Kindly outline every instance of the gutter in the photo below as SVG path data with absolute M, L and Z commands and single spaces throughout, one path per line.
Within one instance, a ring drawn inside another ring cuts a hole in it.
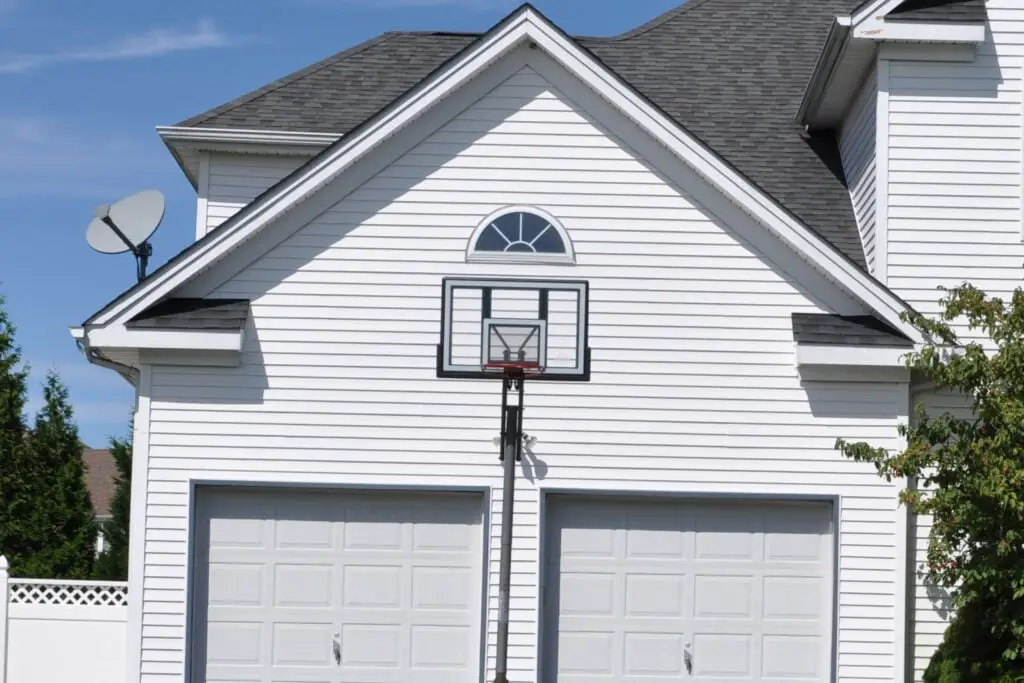
M 852 31 L 852 19 L 848 16 L 841 16 L 834 19 L 813 71 L 795 118 L 796 122 L 803 127 L 807 127 L 807 120 L 811 114 L 816 112 L 838 65 L 841 56 L 845 50 Z
M 89 363 L 115 371 L 132 386 L 137 387 L 140 374 L 137 368 L 122 364 L 105 357 L 102 353 L 90 347 L 83 327 L 73 327 L 70 331 L 78 348 L 83 354 Z
M 170 126 L 156 126 L 156 132 L 166 142 L 209 143 L 231 143 L 317 147 L 324 147 L 337 141 L 342 135 L 337 133 L 302 132 L 214 128 L 201 128 Z

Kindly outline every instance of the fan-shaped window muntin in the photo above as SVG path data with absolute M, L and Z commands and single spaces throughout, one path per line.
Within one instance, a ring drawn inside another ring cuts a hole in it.
M 503 210 L 489 217 L 478 228 L 470 244 L 469 259 L 504 260 L 535 260 L 572 262 L 573 256 L 571 244 L 564 230 L 553 217 L 536 209 L 515 207 Z

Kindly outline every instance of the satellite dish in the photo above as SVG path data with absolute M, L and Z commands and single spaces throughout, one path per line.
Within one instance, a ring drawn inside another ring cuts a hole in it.
M 111 205 L 105 204 L 96 209 L 94 218 L 88 226 L 86 236 L 87 242 L 95 251 L 106 254 L 114 254 L 130 252 L 137 258 L 137 279 L 142 280 L 145 276 L 146 266 L 153 247 L 147 242 L 159 226 L 164 215 L 165 203 L 163 194 L 157 190 L 146 190 L 127 197 Z

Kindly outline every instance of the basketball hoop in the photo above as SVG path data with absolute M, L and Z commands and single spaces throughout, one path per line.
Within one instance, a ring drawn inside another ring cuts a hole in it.
M 502 376 L 506 379 L 526 379 L 541 376 L 544 371 L 544 367 L 536 362 L 524 362 L 490 362 L 482 364 L 481 368 L 485 373 Z
M 441 319 L 441 338 L 437 350 L 437 376 L 464 379 L 495 379 L 501 381 L 501 414 L 500 460 L 503 468 L 498 591 L 497 640 L 495 654 L 495 683 L 507 683 L 511 573 L 516 465 L 521 460 L 524 436 L 523 429 L 524 389 L 527 380 L 590 381 L 590 351 L 588 344 L 589 283 L 584 280 L 534 280 L 471 278 L 445 278 L 442 284 Z M 548 356 L 549 340 L 556 353 Z

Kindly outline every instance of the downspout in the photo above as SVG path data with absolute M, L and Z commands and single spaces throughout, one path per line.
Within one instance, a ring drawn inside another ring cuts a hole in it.
M 137 387 L 140 374 L 138 369 L 112 360 L 106 357 L 98 350 L 89 347 L 84 328 L 72 328 L 71 333 L 79 350 L 91 364 L 115 371 L 130 384 Z

